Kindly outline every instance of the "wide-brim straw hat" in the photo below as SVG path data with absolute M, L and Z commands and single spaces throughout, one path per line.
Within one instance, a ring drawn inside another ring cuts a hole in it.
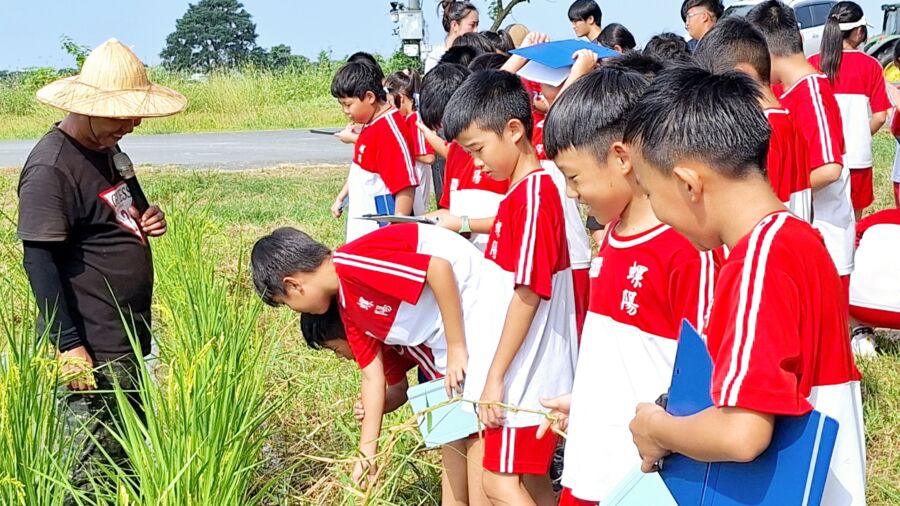
M 529 31 L 525 25 L 516 23 L 516 24 L 509 25 L 506 29 L 506 31 L 510 36 L 514 44 L 515 48 L 520 48 L 525 37 L 528 35 Z
M 94 117 L 113 118 L 144 118 L 170 116 L 181 111 L 187 106 L 187 99 L 177 91 L 150 82 L 143 64 L 131 49 L 115 39 L 110 39 L 92 51 L 85 60 L 80 74 L 52 82 L 36 92 L 37 101 L 65 111 Z

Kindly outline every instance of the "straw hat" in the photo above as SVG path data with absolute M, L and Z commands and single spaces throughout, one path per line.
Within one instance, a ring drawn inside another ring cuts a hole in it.
M 506 27 L 506 31 L 510 36 L 513 41 L 515 47 L 517 48 L 521 47 L 522 42 L 529 32 L 528 28 L 525 25 L 516 23 L 518 24 L 513 24 Z
M 149 80 L 144 66 L 134 52 L 116 39 L 110 39 L 92 51 L 85 61 L 80 74 L 53 82 L 37 91 L 36 96 L 40 102 L 66 111 L 94 117 L 117 118 L 139 118 L 168 116 L 180 112 L 186 107 L 187 101 L 183 95 L 169 88 L 153 84 Z

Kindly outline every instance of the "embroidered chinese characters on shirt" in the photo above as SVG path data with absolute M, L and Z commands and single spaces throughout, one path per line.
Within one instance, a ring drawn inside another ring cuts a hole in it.
M 129 211 L 132 206 L 132 196 L 125 182 L 121 182 L 99 194 L 99 197 L 111 207 L 114 211 L 116 221 L 124 228 L 144 240 L 138 225 L 131 215 Z
M 390 315 L 394 308 L 389 304 L 378 304 L 375 302 L 362 297 L 358 297 L 357 304 L 360 308 L 366 311 L 371 311 L 374 307 L 374 314 L 378 316 L 382 316 L 386 317 Z
M 643 278 L 649 269 L 647 267 L 634 262 L 629 271 L 626 279 L 634 290 L 631 290 L 627 288 L 623 289 L 620 309 L 624 311 L 630 316 L 635 316 L 638 312 L 640 306 L 637 302 L 638 291 L 636 290 L 643 286 Z
M 495 239 L 491 245 L 489 253 L 491 258 L 495 261 L 497 256 L 498 250 L 498 245 L 502 228 L 502 222 L 496 221 L 494 225 L 494 231 Z

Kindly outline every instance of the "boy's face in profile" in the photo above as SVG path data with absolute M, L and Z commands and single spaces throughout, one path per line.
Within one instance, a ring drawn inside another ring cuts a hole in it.
M 475 124 L 470 125 L 460 133 L 456 140 L 473 158 L 475 166 L 493 179 L 500 181 L 509 179 L 515 171 L 520 153 L 517 144 L 524 137 L 524 127 L 519 120 L 510 120 L 502 134 L 480 128 Z
M 355 97 L 344 97 L 338 99 L 344 113 L 353 123 L 366 124 L 371 121 L 377 109 L 377 100 L 373 92 L 366 92 L 366 96 L 362 99 Z
M 665 174 L 642 157 L 639 149 L 631 146 L 630 152 L 636 178 L 638 183 L 648 197 L 654 213 L 659 220 L 669 225 L 689 240 L 702 252 L 721 246 L 722 242 L 707 226 L 707 218 L 703 204 L 703 191 L 695 184 L 697 180 L 688 180 L 683 169 L 676 167 L 670 175 Z
M 601 223 L 609 223 L 618 218 L 632 199 L 633 192 L 627 179 L 632 173 L 630 162 L 623 160 L 613 146 L 623 147 L 621 143 L 616 143 L 607 150 L 606 159 L 600 160 L 591 150 L 570 148 L 560 151 L 554 161 L 566 177 L 567 185 L 567 195 L 588 206 L 587 213 L 595 218 Z
M 583 37 L 589 35 L 590 25 L 588 21 L 593 21 L 593 17 L 589 17 L 588 20 L 577 20 L 571 21 L 572 28 L 577 38 L 578 37 Z

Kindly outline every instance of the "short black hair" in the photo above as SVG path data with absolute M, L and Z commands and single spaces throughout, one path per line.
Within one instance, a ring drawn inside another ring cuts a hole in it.
M 490 53 L 495 51 L 495 46 L 484 33 L 470 32 L 457 36 L 450 47 L 457 47 L 466 46 L 471 47 L 477 50 L 479 54 L 484 53 Z
M 328 309 L 325 313 L 320 315 L 308 313 L 301 313 L 300 318 L 300 326 L 301 332 L 306 342 L 310 348 L 317 350 L 322 348 L 325 342 L 338 339 L 342 340 L 346 340 L 346 334 L 340 314 L 339 309 L 339 304 L 336 298 L 331 301 Z
M 332 96 L 339 99 L 344 98 L 357 98 L 361 100 L 365 98 L 367 92 L 372 92 L 380 102 L 384 102 L 387 96 L 383 84 L 383 74 L 379 77 L 375 69 L 370 63 L 360 62 L 351 62 L 343 65 L 336 73 L 331 84 L 331 92 Z
M 744 19 L 735 17 L 729 17 L 716 24 L 704 37 L 699 43 L 694 52 L 694 59 L 699 66 L 715 73 L 722 73 L 734 70 L 738 64 L 750 65 L 759 76 L 763 84 L 768 85 L 770 81 L 771 65 L 771 59 L 766 39 L 751 23 Z
M 616 44 L 624 50 L 631 50 L 635 48 L 637 44 L 633 35 L 624 25 L 617 23 L 610 23 L 601 30 L 598 40 L 602 45 L 610 49 L 615 49 Z
M 376 72 L 376 75 L 379 80 L 383 80 L 384 76 L 383 70 L 375 57 L 371 53 L 360 51 L 355 53 L 354 53 L 347 58 L 347 63 L 356 62 L 360 62 L 370 64 Z
M 653 36 L 647 43 L 642 51 L 644 55 L 654 57 L 665 64 L 690 62 L 692 58 L 687 42 L 683 37 L 671 32 L 665 32 Z
M 803 52 L 803 45 L 802 38 L 796 17 L 793 9 L 785 4 L 777 0 L 766 0 L 749 11 L 745 18 L 761 32 L 766 39 L 770 53 L 774 56 L 779 57 L 791 56 Z
M 722 0 L 685 0 L 682 5 L 681 10 L 682 21 L 687 22 L 687 15 L 689 10 L 696 7 L 703 7 L 709 11 L 717 20 L 721 18 L 724 12 L 724 6 Z
M 253 282 L 257 293 L 265 303 L 273 307 L 278 305 L 273 298 L 285 295 L 283 279 L 298 272 L 313 272 L 332 254 L 329 248 L 311 238 L 308 234 L 291 227 L 281 227 L 256 241 L 251 253 L 251 267 Z
M 552 159 L 562 151 L 568 149 L 589 150 L 599 160 L 605 160 L 608 149 L 614 142 L 622 140 L 626 121 L 630 112 L 650 83 L 642 76 L 635 72 L 605 66 L 582 77 L 558 97 L 550 109 L 544 124 L 544 146 L 547 156 Z
M 580 21 L 587 21 L 589 17 L 593 17 L 594 23 L 599 26 L 602 24 L 602 10 L 595 0 L 575 0 L 570 6 L 568 10 L 568 17 L 571 22 Z
M 629 71 L 636 72 L 644 76 L 648 80 L 652 80 L 658 75 L 666 69 L 665 64 L 656 58 L 636 51 L 632 51 L 618 57 L 609 59 L 604 61 L 603 67 L 612 68 L 624 71 Z
M 701 68 L 684 66 L 669 69 L 657 78 L 635 106 L 625 128 L 624 141 L 636 147 L 643 158 L 661 172 L 669 174 L 678 162 L 691 160 L 707 164 L 715 171 L 728 178 L 740 179 L 755 175 L 764 175 L 770 135 L 770 126 L 758 102 L 761 93 L 759 85 L 745 74 L 733 71 L 721 74 L 714 74 Z
M 485 31 L 481 32 L 493 45 L 495 51 L 506 54 L 515 48 L 514 42 L 508 31 L 501 29 L 495 32 L 491 31 Z
M 472 74 L 454 93 L 445 109 L 442 124 L 447 140 L 456 139 L 463 131 L 473 125 L 500 135 L 505 129 L 509 120 L 516 119 L 523 123 L 528 140 L 532 138 L 533 122 L 529 95 L 518 76 L 501 70 L 486 70 Z
M 509 55 L 494 53 L 486 53 L 481 55 L 480 55 L 470 62 L 468 66 L 469 69 L 474 72 L 482 70 L 495 69 L 499 69 L 506 63 L 509 58 Z
M 463 66 L 467 66 L 478 56 L 484 53 L 471 46 L 463 45 L 449 48 L 442 56 L 439 61 L 439 64 L 458 64 Z
M 426 126 L 434 131 L 440 129 L 445 109 L 453 94 L 462 84 L 471 73 L 467 67 L 456 64 L 439 64 L 426 74 L 421 87 L 418 108 L 419 117 Z

